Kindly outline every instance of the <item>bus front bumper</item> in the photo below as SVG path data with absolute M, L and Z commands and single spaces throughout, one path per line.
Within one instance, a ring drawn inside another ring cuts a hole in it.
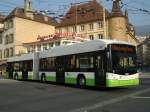
M 135 86 L 139 85 L 140 82 L 139 77 L 139 73 L 134 74 L 130 75 L 122 75 L 111 73 L 107 73 L 106 76 L 106 87 L 116 87 L 131 86 Z

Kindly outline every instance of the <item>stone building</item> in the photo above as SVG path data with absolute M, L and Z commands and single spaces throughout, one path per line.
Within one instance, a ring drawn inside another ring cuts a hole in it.
M 2 41 L 0 49 L 1 52 L 2 50 L 2 55 L 0 59 L 1 60 L 7 60 L 7 58 L 17 55 L 19 55 L 25 52 L 25 48 L 23 47 L 23 43 L 29 42 L 36 41 L 38 35 L 43 35 L 54 34 L 55 30 L 55 26 L 57 22 L 52 18 L 48 16 L 44 15 L 38 13 L 32 9 L 32 4 L 31 0 L 25 0 L 24 8 L 21 8 L 17 7 L 5 17 L 4 22 L 4 28 Z
M 4 47 L 3 46 L 2 44 L 3 40 L 3 36 L 4 28 L 4 21 L 5 17 L 6 16 L 0 15 L 0 48 Z M 2 52 L 3 52 L 1 48 L 0 50 L 0 60 L 2 57 Z
M 148 37 L 137 46 L 137 51 L 138 59 L 138 63 L 142 64 L 144 66 L 150 66 L 150 36 Z
M 92 40 L 95 39 L 109 39 L 125 41 L 135 44 L 137 44 L 137 40 L 135 37 L 135 31 L 133 26 L 129 21 L 128 16 L 128 12 L 122 13 L 120 6 L 120 0 L 114 0 L 113 3 L 113 7 L 111 12 L 110 12 L 107 10 L 100 4 L 95 0 L 93 0 L 87 3 L 76 5 L 72 5 L 68 12 L 67 12 L 65 16 L 56 27 L 56 32 L 61 33 L 67 32 L 71 33 L 70 32 L 83 35 L 83 36 L 87 37 Z

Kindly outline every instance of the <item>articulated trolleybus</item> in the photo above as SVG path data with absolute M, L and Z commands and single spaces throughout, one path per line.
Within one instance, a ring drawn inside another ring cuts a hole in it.
M 70 45 L 55 47 L 43 52 L 27 54 L 20 56 L 11 58 L 8 60 L 7 69 L 9 77 L 18 80 L 39 80 L 43 82 L 47 81 L 52 82 L 63 84 L 72 84 L 77 85 L 81 87 L 86 86 L 91 86 L 114 87 L 139 85 L 139 74 L 137 73 L 136 60 L 136 47 L 128 43 L 119 41 L 105 40 L 94 40 Z

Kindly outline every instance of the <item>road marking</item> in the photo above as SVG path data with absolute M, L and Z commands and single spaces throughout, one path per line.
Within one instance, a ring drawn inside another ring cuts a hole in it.
M 97 103 L 87 107 L 83 107 L 78 109 L 73 110 L 70 112 L 86 112 L 97 109 L 98 108 L 100 108 L 104 106 L 119 102 L 133 96 L 136 96 L 150 91 L 150 88 L 148 88 L 146 89 L 132 93 L 124 96 L 115 98 L 105 101 Z
M 146 97 L 138 96 L 133 96 L 130 98 L 141 99 L 150 99 L 150 97 Z
M 20 81 L 8 79 L 0 79 L 0 83 L 15 83 Z

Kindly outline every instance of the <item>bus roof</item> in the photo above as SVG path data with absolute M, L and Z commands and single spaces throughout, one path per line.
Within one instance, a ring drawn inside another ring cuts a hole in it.
M 90 52 L 98 50 L 103 50 L 108 46 L 106 45 L 113 44 L 122 44 L 134 46 L 134 45 L 131 44 L 126 42 L 121 41 L 109 40 L 101 39 L 97 39 L 99 40 L 93 40 L 80 43 L 71 44 L 71 45 L 62 46 L 54 47 L 50 49 L 45 51 L 39 52 L 39 58 L 53 57 L 57 56 L 68 55 L 73 54 L 86 52 Z M 29 54 L 24 54 L 20 56 L 16 56 L 8 59 L 8 62 L 15 62 L 20 61 L 33 60 L 33 57 L 35 53 L 31 53 Z
M 16 56 L 14 57 L 8 58 L 7 62 L 15 62 L 20 61 L 33 60 L 33 55 L 35 54 L 31 53 L 29 54 L 24 54 L 20 56 Z
M 40 53 L 39 57 L 41 58 L 52 57 L 66 55 L 76 54 L 77 53 L 90 52 L 98 50 L 103 50 L 108 46 L 106 45 L 113 44 L 122 44 L 134 46 L 134 45 L 131 44 L 126 42 L 120 41 L 110 40 L 100 39 L 96 39 L 98 40 L 93 40 L 80 43 L 72 44 L 73 45 L 61 46 L 55 47 L 43 52 L 40 52 Z

